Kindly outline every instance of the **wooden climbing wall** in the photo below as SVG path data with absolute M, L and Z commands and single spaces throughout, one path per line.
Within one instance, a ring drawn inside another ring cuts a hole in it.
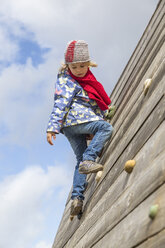
M 165 27 L 165 19 L 164 15 L 165 9 L 165 1 L 161 0 L 134 52 L 113 91 L 111 97 L 112 101 L 112 105 L 116 105 L 117 109 L 115 114 L 111 122 L 115 130 L 112 137 L 111 142 L 107 143 L 105 147 L 100 161 L 105 167 L 103 174 L 99 182 L 96 182 L 94 174 L 88 176 L 89 185 L 85 193 L 84 212 L 81 220 L 74 218 L 72 222 L 69 219 L 69 214 L 71 201 L 69 195 L 61 222 L 52 248 L 131 248 L 135 247 L 142 248 L 165 248 L 165 56 Z M 124 168 L 125 161 L 134 159 L 136 164 L 131 174 L 125 173 Z M 158 212 L 155 218 L 151 219 L 149 215 L 150 206 L 158 204 Z M 147 79 L 151 79 L 151 84 L 147 92 L 144 89 L 144 84 Z

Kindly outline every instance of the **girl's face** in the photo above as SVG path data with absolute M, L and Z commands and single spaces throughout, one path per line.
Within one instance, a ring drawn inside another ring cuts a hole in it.
M 82 62 L 84 63 L 77 63 L 69 64 L 68 66 L 72 74 L 77 77 L 84 77 L 86 74 L 88 70 L 88 64 L 90 63 L 86 62 Z

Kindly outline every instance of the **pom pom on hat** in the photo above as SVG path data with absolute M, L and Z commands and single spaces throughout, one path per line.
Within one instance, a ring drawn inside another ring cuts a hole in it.
M 89 53 L 88 49 L 88 45 L 85 41 L 81 40 L 73 40 L 68 43 L 66 49 L 64 56 L 65 56 L 65 64 L 75 63 L 86 62 L 90 61 Z

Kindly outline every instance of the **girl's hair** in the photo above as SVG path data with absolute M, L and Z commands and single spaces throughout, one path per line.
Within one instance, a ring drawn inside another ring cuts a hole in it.
M 65 71 L 66 70 L 68 70 L 68 64 L 62 63 L 60 68 L 59 69 L 59 73 L 61 73 Z M 89 66 L 87 67 L 97 67 L 98 66 L 94 61 L 90 61 L 88 62 L 83 62 L 81 63 L 85 63 Z

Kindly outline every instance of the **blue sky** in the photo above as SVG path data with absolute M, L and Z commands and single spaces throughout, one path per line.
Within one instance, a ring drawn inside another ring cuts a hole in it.
M 17 0 L 2 0 L 0 8 L 0 114 L 0 231 L 0 248 L 7 248 L 22 248 L 51 248 L 65 205 L 66 200 L 72 184 L 72 179 L 75 162 L 75 157 L 68 142 L 63 135 L 58 135 L 53 147 L 46 142 L 46 127 L 53 105 L 54 86 L 58 69 L 63 59 L 64 50 L 68 41 L 75 39 L 82 39 L 88 41 L 91 58 L 99 64 L 98 68 L 93 70 L 96 77 L 104 86 L 106 91 L 110 94 L 137 44 L 158 2 L 157 0 L 112 0 L 108 1 L 90 0 L 79 1 L 75 0 L 66 1 L 48 0 Z

